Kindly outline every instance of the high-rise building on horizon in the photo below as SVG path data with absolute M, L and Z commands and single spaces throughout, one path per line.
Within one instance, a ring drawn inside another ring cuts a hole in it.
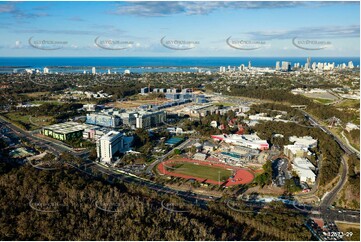
M 93 75 L 96 74 L 96 68 L 94 67 L 92 67 L 92 73 Z
M 312 70 L 315 70 L 316 68 L 316 62 L 313 62 L 312 65 Z
M 43 70 L 44 75 L 45 74 L 48 74 L 49 72 L 49 70 L 46 66 Z
M 280 61 L 276 61 L 276 67 L 275 67 L 278 72 L 280 69 Z
M 281 64 L 282 71 L 287 71 L 285 72 L 291 71 L 291 62 L 283 61 L 282 62 L 282 66 Z

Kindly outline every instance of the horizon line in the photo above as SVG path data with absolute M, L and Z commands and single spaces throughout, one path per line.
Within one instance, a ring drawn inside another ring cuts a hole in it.
M 256 56 L 252 57 L 240 56 L 1 56 L 0 58 L 309 58 L 307 57 L 316 58 L 361 58 L 360 56 Z

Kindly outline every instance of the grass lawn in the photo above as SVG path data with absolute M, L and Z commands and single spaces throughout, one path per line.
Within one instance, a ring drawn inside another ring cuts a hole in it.
M 327 99 L 315 99 L 313 100 L 322 104 L 326 104 L 325 105 L 333 102 L 333 100 Z
M 45 126 L 51 124 L 53 120 L 52 121 L 52 117 L 46 116 L 32 117 L 29 115 L 22 115 L 21 113 L 15 112 L 11 112 L 13 113 L 8 113 L 4 115 L 7 118 L 15 123 L 17 123 L 24 126 L 28 130 L 33 130 L 38 128 L 41 126 Z
M 42 95 L 46 95 L 50 93 L 51 92 L 35 92 L 31 93 L 22 93 L 18 95 L 25 95 L 29 97 L 35 97 L 35 98 L 40 96 Z
M 44 104 L 48 104 L 59 105 L 63 104 L 63 102 L 61 102 L 54 100 L 49 100 L 47 101 L 34 101 L 30 103 L 33 104 L 40 104 L 40 105 Z
M 354 108 L 358 108 L 360 104 L 360 100 L 345 99 L 345 100 L 335 105 L 338 107 L 343 108 L 350 108 L 348 107 Z
M 341 222 L 336 222 L 336 224 L 339 230 L 344 233 L 344 235 L 343 240 L 350 241 L 360 241 L 360 224 L 349 224 Z M 346 232 L 347 233 L 348 237 L 345 236 Z M 352 236 L 350 236 L 351 234 L 352 232 Z
M 172 166 L 176 169 L 167 169 L 170 171 L 182 174 L 196 177 L 206 179 L 210 179 L 216 181 L 218 181 L 218 175 L 220 175 L 220 181 L 224 182 L 225 181 L 232 175 L 232 171 L 221 168 L 210 166 L 199 165 L 191 163 L 179 163 Z
M 219 103 L 214 103 L 214 105 L 223 105 L 224 107 L 233 106 L 234 104 L 226 102 L 217 102 Z

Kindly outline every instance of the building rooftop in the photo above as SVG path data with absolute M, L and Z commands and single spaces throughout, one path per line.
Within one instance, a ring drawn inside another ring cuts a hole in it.
M 308 146 L 308 148 L 311 148 L 317 146 L 317 139 L 314 139 L 310 136 L 299 137 L 295 136 L 288 137 L 290 142 L 296 142 L 293 144 L 297 145 L 298 144 Z
M 84 130 L 84 129 L 89 128 L 94 126 L 90 125 L 74 122 L 64 122 L 66 123 L 61 123 L 43 127 L 43 129 L 47 129 L 57 133 L 66 134 Z
M 107 140 L 111 142 L 112 141 L 122 136 L 123 136 L 123 134 L 119 132 L 115 131 L 109 131 L 109 132 L 101 137 L 100 140 Z
M 299 168 L 308 169 L 313 169 L 316 167 L 306 158 L 304 158 L 296 157 L 293 162 L 295 166 L 298 166 Z

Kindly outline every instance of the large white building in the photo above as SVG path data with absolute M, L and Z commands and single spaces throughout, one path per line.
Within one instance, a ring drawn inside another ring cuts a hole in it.
M 283 71 L 287 71 L 285 72 L 291 71 L 291 62 L 283 61 L 282 60 L 281 66 L 281 70 Z
M 86 123 L 89 124 L 96 125 L 100 126 L 107 127 L 115 128 L 120 126 L 121 124 L 121 118 L 112 112 L 100 112 L 98 113 L 88 113 L 86 117 Z
M 274 119 L 273 117 L 269 117 L 265 116 L 268 114 L 264 113 L 260 113 L 253 115 L 249 115 L 248 119 L 249 118 L 251 120 L 256 120 L 269 121 L 273 121 Z
M 296 172 L 299 177 L 301 182 L 305 182 L 311 185 L 315 183 L 316 178 L 316 174 L 314 173 L 315 167 L 307 158 L 302 158 L 298 157 L 293 160 L 292 169 Z
M 222 135 L 212 135 L 211 137 L 216 140 L 223 141 L 227 143 L 240 146 L 247 147 L 252 149 L 265 150 L 269 149 L 269 145 L 266 140 L 261 140 L 256 134 L 240 135 L 236 134 L 232 134 L 228 135 L 224 134 Z
M 299 157 L 306 157 L 307 155 L 311 155 L 311 152 L 308 150 L 311 148 L 315 148 L 317 145 L 317 139 L 313 139 L 312 137 L 308 136 L 300 137 L 292 136 L 288 138 L 290 142 L 294 142 L 294 144 L 286 145 L 284 145 L 284 154 L 292 159 L 292 158 Z
M 317 139 L 314 139 L 310 136 L 296 137 L 298 136 L 293 136 L 289 137 L 289 139 L 290 142 L 294 142 L 295 145 L 303 145 L 307 147 L 308 148 L 315 148 L 317 145 Z
M 99 139 L 97 142 L 97 156 L 102 163 L 111 163 L 114 159 L 114 155 L 123 151 L 124 146 L 123 135 L 122 133 L 114 131 L 110 131 Z
M 166 112 L 164 111 L 156 111 L 152 112 L 146 111 L 138 111 L 136 115 L 135 113 L 136 123 L 136 128 L 150 128 L 166 122 Z

